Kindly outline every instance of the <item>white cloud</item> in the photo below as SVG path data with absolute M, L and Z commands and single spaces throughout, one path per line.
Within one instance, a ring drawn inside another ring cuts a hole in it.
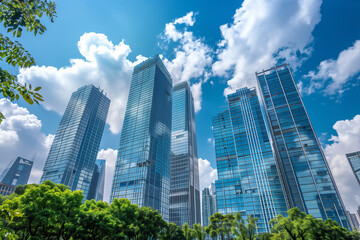
M 217 56 L 218 60 L 213 64 L 212 68 L 214 75 L 230 77 L 225 94 L 232 92 L 239 88 L 247 86 L 250 87 L 255 86 L 255 78 L 254 73 L 259 70 L 268 68 L 276 64 L 285 60 L 294 68 L 298 67 L 311 53 L 311 49 L 310 45 L 313 39 L 312 32 L 315 26 L 321 20 L 320 8 L 322 0 L 295 0 L 291 1 L 287 0 L 245 0 L 240 8 L 236 10 L 232 23 L 223 25 L 220 28 L 223 39 L 218 44 Z
M 182 17 L 175 20 L 174 23 L 175 24 L 184 24 L 188 26 L 193 26 L 195 22 L 195 17 L 193 12 L 189 12 L 188 14 Z
M 60 114 L 64 112 L 67 104 L 72 92 L 84 85 L 92 83 L 96 86 L 100 86 L 110 98 L 111 102 L 107 122 L 110 126 L 110 130 L 114 133 L 119 133 L 121 129 L 131 80 L 131 76 L 134 65 L 146 59 L 144 56 L 138 56 L 135 63 L 128 60 L 128 56 L 132 50 L 123 41 L 116 45 L 109 41 L 105 35 L 91 32 L 82 34 L 78 43 L 78 50 L 85 59 L 70 59 L 71 65 L 59 69 L 51 66 L 37 66 L 20 70 L 19 78 L 21 83 L 30 83 L 37 86 L 39 85 L 43 87 L 41 93 L 45 100 L 41 105 L 47 110 L 52 110 Z
M 318 90 L 323 91 L 327 95 L 331 95 L 344 92 L 348 84 L 353 77 L 359 76 L 360 70 L 360 40 L 356 40 L 352 46 L 340 52 L 336 60 L 332 59 L 325 60 L 321 62 L 316 71 L 310 71 L 305 77 L 309 78 L 310 80 L 309 86 L 305 87 L 302 83 L 302 89 L 305 94 L 311 94 Z
M 116 160 L 118 151 L 110 148 L 106 149 L 107 150 L 102 149 L 98 152 L 97 159 L 104 159 L 106 160 L 105 177 L 105 181 L 104 196 L 103 200 L 109 202 L 110 198 L 112 184 L 115 167 Z
M 326 145 L 324 150 L 336 183 L 347 209 L 352 212 L 355 212 L 360 203 L 360 187 L 352 171 L 345 154 L 357 151 L 360 151 L 360 115 L 356 115 L 352 120 L 341 120 L 336 122 L 333 127 L 336 131 L 337 135 L 333 136 L 328 140 L 333 143 Z
M 175 57 L 171 60 L 164 57 L 163 58 L 164 63 L 171 75 L 173 80 L 173 83 L 176 84 L 183 81 L 187 81 L 192 84 L 193 95 L 195 102 L 195 111 L 198 112 L 201 108 L 201 97 L 202 93 L 201 88 L 202 84 L 207 81 L 210 76 L 210 67 L 212 63 L 212 49 L 204 43 L 204 39 L 195 37 L 192 31 L 188 31 L 187 26 L 193 26 L 195 22 L 195 14 L 191 12 L 186 15 L 171 22 L 166 24 L 162 38 L 165 43 L 167 49 L 171 44 L 172 53 Z
M 54 135 L 46 135 L 41 131 L 42 123 L 35 115 L 29 113 L 29 112 L 26 108 L 20 107 L 6 99 L 0 99 L 0 108 L 6 119 L 0 124 L 0 150 L 2 162 L 0 165 L 0 171 L 1 173 L 9 162 L 19 156 L 28 159 L 32 159 L 32 158 L 36 152 L 36 156 L 29 180 L 29 183 L 39 183 L 42 174 L 42 170 L 50 148 Z
M 216 182 L 214 181 L 218 179 L 217 170 L 218 169 L 214 169 L 211 165 L 210 162 L 206 159 L 199 158 L 198 160 L 199 168 L 200 190 L 201 192 L 205 187 L 210 187 L 211 183 Z

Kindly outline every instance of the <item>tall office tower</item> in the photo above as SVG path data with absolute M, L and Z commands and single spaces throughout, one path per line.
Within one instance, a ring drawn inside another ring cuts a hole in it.
M 346 215 L 348 219 L 351 229 L 352 229 L 356 228 L 354 229 L 358 230 L 360 229 L 360 225 L 356 216 L 356 214 L 351 213 L 348 211 L 346 211 Z
M 240 212 L 244 216 L 248 215 L 258 218 L 257 225 L 259 233 L 268 232 L 270 231 L 269 221 L 274 218 L 278 214 L 286 214 L 287 207 L 275 160 L 266 129 L 265 122 L 262 115 L 259 102 L 255 88 L 250 89 L 243 88 L 227 96 L 228 99 L 229 109 L 213 118 L 213 126 L 218 174 L 218 179 L 215 183 L 216 187 L 217 208 L 218 212 L 224 214 Z
M 360 220 L 360 205 L 357 210 L 357 215 Z
M 352 229 L 354 229 L 354 227 L 355 227 L 351 217 L 350 215 L 352 214 L 348 211 L 346 211 L 346 216 L 349 222 L 351 230 Z
M 346 154 L 346 156 L 355 175 L 359 184 L 360 184 L 360 151 L 356 152 Z
M 282 65 L 257 73 L 256 74 L 262 97 L 263 103 L 275 150 L 277 155 L 278 163 L 289 207 L 297 207 L 302 211 L 312 215 L 316 218 L 320 218 L 325 219 L 330 218 L 337 221 L 342 226 L 349 227 L 345 213 L 345 209 L 339 194 L 330 170 L 311 123 L 304 106 L 288 65 Z
M 359 230 L 360 228 L 360 226 L 358 220 L 356 216 L 356 214 L 350 213 L 350 216 L 352 223 L 356 230 Z
M 210 224 L 210 220 L 209 220 L 212 215 L 217 212 L 216 203 L 216 196 L 214 191 L 213 190 L 214 187 L 213 186 L 210 188 L 204 188 L 202 191 L 202 226 L 206 227 L 207 226 Z M 210 239 L 210 237 L 208 235 L 206 239 Z
M 15 186 L 27 184 L 33 164 L 33 161 L 25 159 L 26 158 L 17 157 L 17 158 L 11 161 L 3 172 L 0 177 L 0 182 L 7 185 Z
M 17 158 L 9 162 L 8 166 L 5 168 L 0 177 L 0 195 L 9 195 L 13 193 L 15 189 L 16 186 L 21 185 L 27 184 L 33 164 L 33 161 L 29 160 L 19 157 L 17 157 Z
M 115 198 L 128 198 L 131 202 L 140 206 L 147 206 L 152 208 L 158 210 L 165 220 L 169 221 L 170 165 L 171 128 L 172 104 L 172 81 L 170 75 L 158 55 L 157 55 L 134 67 L 126 110 L 122 129 L 118 154 L 115 169 L 110 200 L 111 202 Z
M 62 184 L 69 186 L 71 190 L 82 190 L 86 200 L 89 189 L 95 163 L 109 107 L 110 102 L 109 98 L 104 95 L 103 91 L 95 87 L 91 84 L 82 87 L 73 93 L 68 104 L 57 131 L 44 167 L 41 181 L 50 180 L 55 183 Z
M 195 223 L 200 223 L 201 221 L 200 199 L 199 184 L 199 175 L 197 151 L 197 146 L 195 122 L 194 100 L 189 86 L 187 82 L 183 82 L 174 86 L 172 94 L 172 124 L 171 147 L 170 174 L 170 222 L 173 222 L 179 226 L 182 226 L 185 222 L 191 226 Z
M 88 196 L 87 194 L 87 199 L 89 200 L 93 199 L 96 201 L 103 200 L 104 191 L 105 175 L 105 170 L 106 160 L 96 160 L 95 163 L 94 169 L 90 186 Z

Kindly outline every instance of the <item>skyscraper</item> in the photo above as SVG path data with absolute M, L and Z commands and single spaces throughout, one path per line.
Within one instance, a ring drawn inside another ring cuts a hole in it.
M 356 152 L 346 154 L 346 156 L 354 173 L 356 178 L 357 178 L 358 183 L 360 184 L 360 151 Z
M 351 213 L 348 211 L 346 211 L 346 215 L 349 221 L 349 222 L 351 229 L 355 229 L 354 228 L 357 230 L 359 230 L 359 223 L 357 219 L 356 214 Z
M 109 107 L 110 101 L 102 91 L 91 84 L 82 87 L 73 93 L 62 118 L 43 170 L 41 181 L 50 180 L 55 183 L 62 184 L 69 186 L 71 190 L 82 190 L 86 200 L 89 189 L 95 163 Z
M 282 65 L 257 73 L 256 74 L 260 89 L 264 107 L 274 146 L 277 155 L 278 163 L 289 207 L 297 207 L 302 211 L 312 215 L 316 218 L 320 218 L 324 219 L 330 218 L 337 221 L 342 226 L 349 228 L 344 207 L 326 160 L 304 106 L 288 65 Z
M 350 213 L 350 217 L 353 225 L 356 230 L 359 230 L 360 228 L 359 228 L 360 226 L 358 220 L 356 216 L 356 214 L 352 213 Z
M 202 191 L 202 226 L 206 227 L 207 226 L 210 224 L 210 218 L 213 214 L 217 212 L 216 203 L 216 197 L 215 192 L 214 190 L 215 186 L 212 182 L 211 188 L 204 188 Z M 205 238 L 205 239 L 210 240 L 211 238 L 208 234 Z
M 9 195 L 13 193 L 15 189 L 16 186 L 21 185 L 27 184 L 33 164 L 33 161 L 25 159 L 26 158 L 17 157 L 17 158 L 10 161 L 8 165 L 4 170 L 0 176 L 0 195 Z
M 106 160 L 96 160 L 95 163 L 94 169 L 90 186 L 88 196 L 87 194 L 87 199 L 89 200 L 93 199 L 96 201 L 103 200 L 104 192 L 105 174 L 105 170 Z
M 170 179 L 170 151 L 171 139 L 172 91 L 172 81 L 170 75 L 158 55 L 157 55 L 141 63 L 134 68 L 126 110 L 121 134 L 120 143 L 112 186 L 111 201 L 115 198 L 128 198 L 131 202 L 140 206 L 147 206 L 152 208 L 158 210 L 165 220 L 169 220 L 169 201 Z
M 7 185 L 15 186 L 27 184 L 33 164 L 33 161 L 21 157 L 17 157 L 17 158 L 9 162 L 8 166 L 6 167 L 0 177 L 0 182 Z
M 191 226 L 195 223 L 201 223 L 199 180 L 199 175 L 197 151 L 197 146 L 195 122 L 194 100 L 189 86 L 187 82 L 183 82 L 174 86 L 172 96 L 172 124 L 171 147 L 170 176 L 170 222 L 173 222 L 179 226 L 182 226 L 185 222 Z
M 258 218 L 257 225 L 259 233 L 268 232 L 270 231 L 269 221 L 274 218 L 278 214 L 286 214 L 287 207 L 274 157 L 266 129 L 265 122 L 262 115 L 258 98 L 255 89 L 243 88 L 227 96 L 228 99 L 229 109 L 219 114 L 213 118 L 213 126 L 218 174 L 218 179 L 216 183 L 217 212 L 224 214 L 240 212 L 244 217 L 248 215 Z

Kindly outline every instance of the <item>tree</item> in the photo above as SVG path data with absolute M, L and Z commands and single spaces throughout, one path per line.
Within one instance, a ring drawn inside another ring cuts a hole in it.
M 134 224 L 136 227 L 135 226 L 136 239 L 143 240 L 147 240 L 149 236 L 152 239 L 157 239 L 159 236 L 162 230 L 166 227 L 167 223 L 163 220 L 161 215 L 159 214 L 157 210 L 153 210 L 152 208 L 148 207 L 140 207 L 136 212 L 136 219 Z
M 115 239 L 123 237 L 125 237 L 128 239 L 132 239 L 136 237 L 136 223 L 135 225 L 136 219 L 136 212 L 138 208 L 138 206 L 134 204 L 130 204 L 132 203 L 127 199 L 120 198 L 122 199 L 114 199 L 110 206 L 110 213 L 114 219 L 115 223 L 114 227 L 113 232 Z
M 0 5 L 0 22 L 6 31 L 14 38 L 20 38 L 24 29 L 37 35 L 37 33 L 42 34 L 47 30 L 45 25 L 40 21 L 44 15 L 52 22 L 56 16 L 56 7 L 55 2 L 46 0 L 1 0 Z M 18 100 L 20 96 L 29 104 L 38 103 L 43 100 L 42 96 L 38 93 L 41 87 L 34 88 L 30 85 L 21 85 L 16 76 L 17 75 L 10 74 L 7 70 L 0 68 L 0 93 L 6 98 L 10 99 L 11 101 Z M 9 65 L 14 67 L 27 68 L 35 65 L 35 61 L 29 52 L 25 50 L 23 46 L 17 41 L 13 41 L 8 37 L 1 33 L 0 34 L 0 60 L 4 61 Z M 0 123 L 5 118 L 4 116 L 0 111 Z
M 13 229 L 11 229 L 8 225 L 13 221 L 14 217 L 22 217 L 22 216 L 21 212 L 17 209 L 18 210 L 12 210 L 8 208 L 9 207 L 5 205 L 1 205 L 0 208 L 0 239 L 4 239 L 13 240 L 17 239 L 18 237 L 15 233 Z
M 205 228 L 198 223 L 196 224 L 197 223 L 193 224 L 193 237 L 194 235 L 197 240 L 204 240 L 206 235 L 206 233 Z
M 50 181 L 46 181 L 40 185 L 29 185 L 23 195 L 16 197 L 11 200 L 7 200 L 1 205 L 9 207 L 9 209 L 14 210 L 18 209 L 23 215 L 21 218 L 15 217 L 13 222 L 8 225 L 15 230 L 16 234 L 22 239 L 70 239 L 73 234 L 73 228 L 75 216 L 78 214 L 82 202 L 83 196 L 81 191 L 71 191 L 65 185 L 59 184 L 55 184 Z
M 293 208 L 287 211 L 288 215 L 288 217 L 283 217 L 282 215 L 278 215 L 276 218 L 271 220 L 269 224 L 274 224 L 273 228 L 272 228 L 274 232 L 278 234 L 274 235 L 282 239 L 286 236 L 291 239 L 295 240 L 300 239 L 304 240 L 308 238 L 310 234 L 310 231 L 308 227 L 309 218 L 306 214 L 302 212 L 297 208 Z
M 244 220 L 243 220 L 240 212 L 239 212 L 235 214 L 235 220 L 233 221 L 233 225 L 231 230 L 234 235 L 237 236 L 237 240 L 247 240 L 247 239 L 251 240 L 255 239 L 255 233 L 257 228 L 256 226 L 257 218 L 252 218 L 252 217 L 248 215 L 247 218 L 247 223 L 246 225 Z
M 182 226 L 182 228 L 183 234 L 186 240 L 191 240 L 195 237 L 193 237 L 193 232 L 192 230 L 187 223 L 184 223 Z
M 177 226 L 176 224 L 171 222 L 172 223 L 167 224 L 160 234 L 160 240 L 185 240 L 185 235 L 184 237 L 183 232 L 181 228 L 182 227 Z
M 31 185 L 38 186 L 38 184 L 24 184 L 26 185 L 22 185 L 16 186 L 16 187 L 14 191 L 15 192 L 10 195 L 2 196 L 0 194 L 0 206 L 5 200 L 9 199 L 10 200 L 23 194 L 24 194 L 27 187 L 27 186 Z
M 113 230 L 115 226 L 115 221 L 113 217 L 110 213 L 110 207 L 108 203 L 101 201 L 95 202 L 95 200 L 88 200 L 83 204 L 81 205 L 80 210 L 76 217 L 76 220 L 74 224 L 74 232 L 73 238 L 81 240 L 94 239 L 113 239 Z
M 210 218 L 210 222 L 209 226 L 206 227 L 206 232 L 212 237 L 217 237 L 219 236 L 221 240 L 225 240 L 225 236 L 229 240 L 233 239 L 231 232 L 231 231 L 235 218 L 233 214 L 222 215 L 221 213 L 214 213 Z

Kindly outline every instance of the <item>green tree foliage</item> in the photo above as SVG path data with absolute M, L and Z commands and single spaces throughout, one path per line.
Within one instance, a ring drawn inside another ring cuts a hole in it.
M 13 229 L 9 227 L 9 224 L 13 222 L 14 217 L 20 217 L 22 216 L 21 212 L 17 209 L 18 210 L 12 210 L 6 205 L 1 205 L 0 208 L 0 219 L 1 217 L 0 226 L 0 239 L 4 239 L 13 240 L 17 239 L 18 237 Z
M 37 33 L 42 34 L 47 30 L 45 25 L 41 21 L 45 15 L 52 23 L 54 21 L 54 17 L 56 17 L 55 2 L 46 0 L 0 0 L 0 22 L 6 32 L 16 39 L 21 37 L 23 29 L 34 34 L 36 37 Z M 18 100 L 20 96 L 27 102 L 31 104 L 35 103 L 39 104 L 43 99 L 39 93 L 40 87 L 33 88 L 31 85 L 24 85 L 20 84 L 16 76 L 10 73 L 6 70 L 0 67 L 0 93 L 4 97 L 10 99 L 11 101 Z M 0 33 L 0 60 L 14 67 L 27 68 L 35 65 L 35 61 L 29 52 L 25 50 L 23 46 L 17 41 L 10 38 L 2 33 Z M 0 111 L 0 123 L 5 118 Z
M 185 240 L 185 237 L 183 233 L 182 228 L 171 222 L 172 223 L 167 224 L 160 234 L 159 240 Z
M 110 213 L 110 207 L 108 203 L 101 201 L 95 202 L 95 200 L 87 200 L 82 206 L 81 204 L 80 210 L 76 217 L 74 224 L 72 224 L 73 232 L 74 232 L 73 239 L 85 240 L 90 239 L 101 239 L 105 240 L 110 239 L 122 238 L 125 236 L 122 234 L 118 234 L 114 233 L 115 225 L 116 221 Z
M 234 239 L 232 236 L 231 229 L 232 229 L 235 218 L 236 217 L 232 214 L 223 215 L 219 213 L 214 213 L 210 218 L 210 222 L 209 226 L 206 227 L 206 232 L 212 237 L 220 237 L 221 240 L 225 240 L 226 239 L 230 240 Z
M 22 239 L 70 239 L 73 233 L 70 229 L 73 223 L 82 203 L 83 196 L 81 191 L 71 191 L 64 185 L 55 184 L 49 181 L 46 181 L 38 186 L 34 185 L 30 185 L 26 188 L 25 193 L 20 196 L 16 197 L 11 200 L 7 200 L 2 204 L 13 210 L 19 209 L 23 216 L 20 218 L 14 218 L 13 222 L 8 225 L 17 232 L 15 233 Z
M 193 237 L 194 235 L 197 240 L 204 240 L 206 235 L 206 232 L 204 227 L 197 223 L 198 224 L 194 223 L 196 224 L 193 224 L 193 230 L 192 228 L 193 233 Z
M 306 240 L 335 240 L 360 239 L 360 233 L 355 231 L 350 232 L 346 229 L 340 226 L 336 221 L 329 219 L 324 221 L 315 218 L 311 215 L 307 215 L 299 210 L 298 208 L 293 208 L 287 211 L 289 217 L 284 217 L 279 215 L 269 223 L 274 224 L 272 228 L 272 239 L 286 239 L 299 240 L 297 239 Z
M 194 234 L 192 230 L 187 223 L 184 223 L 182 227 L 183 234 L 185 238 L 185 240 L 190 240 L 194 239 L 194 235 L 192 234 Z
M 252 218 L 251 216 L 247 216 L 247 223 L 242 219 L 241 212 L 240 214 L 239 212 L 235 214 L 235 220 L 233 221 L 233 225 L 231 230 L 234 235 L 235 235 L 237 240 L 247 240 L 247 239 L 251 240 L 255 239 L 255 235 L 257 227 L 256 226 L 257 218 Z
M 192 229 L 185 223 L 182 228 L 172 223 L 167 224 L 158 212 L 148 207 L 139 207 L 126 199 L 114 199 L 111 205 L 102 201 L 88 200 L 82 203 L 83 196 L 81 191 L 72 191 L 63 185 L 46 181 L 40 185 L 36 184 L 25 185 L 17 187 L 14 193 L 7 198 L 0 206 L 0 239 L 25 239 L 38 240 L 42 239 L 75 240 L 95 239 L 114 240 L 152 240 L 156 239 L 165 240 L 204 240 L 206 233 L 210 233 L 211 237 L 216 237 L 222 240 L 318 240 L 360 240 L 360 233 L 356 231 L 351 232 L 341 226 L 335 221 L 328 219 L 324 221 L 305 214 L 296 208 L 290 209 L 287 218 L 279 215 L 269 223 L 272 225 L 271 233 L 256 234 L 256 219 L 249 216 L 244 221 L 240 213 L 223 215 L 219 213 L 214 214 L 210 219 L 210 225 L 205 228 L 198 224 L 194 224 Z

